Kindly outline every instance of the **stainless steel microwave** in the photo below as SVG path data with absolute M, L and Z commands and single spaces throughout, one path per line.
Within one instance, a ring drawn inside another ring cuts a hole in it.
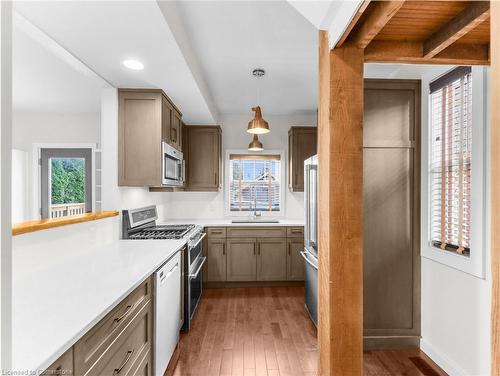
M 183 158 L 183 153 L 163 141 L 162 146 L 163 157 L 162 168 L 162 184 L 165 186 L 183 186 L 185 179 L 185 164 Z

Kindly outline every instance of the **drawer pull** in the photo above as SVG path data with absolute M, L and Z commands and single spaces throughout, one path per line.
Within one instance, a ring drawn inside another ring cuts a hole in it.
M 291 232 L 294 234 L 301 234 L 302 232 L 302 230 L 292 230 Z
M 222 231 L 215 231 L 211 230 L 210 233 L 213 234 L 222 234 Z
M 129 350 L 127 353 L 126 357 L 124 361 L 120 367 L 115 369 L 113 374 L 115 375 L 119 374 L 126 365 L 131 358 L 133 353 L 134 353 L 134 350 Z
M 116 322 L 120 322 L 127 314 L 132 307 L 131 305 L 128 305 L 126 308 L 125 312 L 119 317 L 115 318 L 114 321 Z

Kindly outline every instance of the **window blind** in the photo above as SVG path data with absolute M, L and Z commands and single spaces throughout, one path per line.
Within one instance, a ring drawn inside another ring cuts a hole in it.
M 230 157 L 230 211 L 267 211 L 272 212 L 281 210 L 281 160 L 280 155 L 258 155 L 232 154 Z
M 472 84 L 470 67 L 460 67 L 430 84 L 431 94 L 430 98 L 431 114 L 431 226 L 432 244 L 436 247 L 466 255 L 470 255 L 471 185 L 472 104 L 471 94 Z

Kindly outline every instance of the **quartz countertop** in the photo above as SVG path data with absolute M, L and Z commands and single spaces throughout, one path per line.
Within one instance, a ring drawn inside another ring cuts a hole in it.
M 237 227 L 243 227 L 247 226 L 254 227 L 266 227 L 270 226 L 274 227 L 285 226 L 304 226 L 304 219 L 277 219 L 280 221 L 277 223 L 267 223 L 265 222 L 261 223 L 257 222 L 245 223 L 232 223 L 233 218 L 229 219 L 224 218 L 220 219 L 215 218 L 199 219 L 187 218 L 189 219 L 178 219 L 160 220 L 159 222 L 163 224 L 194 224 L 201 225 L 207 227 L 228 227 L 232 226 Z M 242 217 L 243 218 L 234 218 L 235 220 L 242 219 L 246 219 Z
M 79 250 L 73 252 L 69 249 L 56 255 L 48 249 L 40 248 L 40 253 L 33 257 L 22 252 L 13 255 L 13 359 L 12 364 L 13 370 L 25 371 L 44 370 L 50 365 L 129 294 L 174 254 L 184 246 L 185 240 L 120 240 L 83 251 Z

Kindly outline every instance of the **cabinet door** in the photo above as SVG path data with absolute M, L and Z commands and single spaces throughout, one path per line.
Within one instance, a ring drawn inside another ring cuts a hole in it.
M 170 141 L 172 146 L 179 150 L 181 150 L 181 136 L 182 138 L 181 131 L 181 116 L 178 112 L 174 110 L 173 112 L 170 133 Z
M 287 250 L 287 280 L 291 280 L 298 281 L 304 280 L 304 275 L 305 269 L 304 260 L 300 252 L 304 250 L 304 243 L 303 239 L 288 239 Z
M 215 191 L 219 190 L 222 182 L 221 176 L 221 132 L 219 127 L 188 126 L 188 150 L 187 185 L 186 190 L 203 191 Z
M 256 243 L 255 239 L 227 239 L 227 281 L 255 281 L 257 276 L 257 266 Z
M 293 192 L 304 191 L 304 161 L 313 155 L 317 154 L 317 127 L 292 127 L 289 134 L 290 138 L 289 141 L 290 164 L 289 168 L 290 172 L 289 177 L 289 186 Z
M 162 95 L 162 118 L 161 122 L 162 126 L 162 140 L 173 146 L 174 146 L 171 139 L 171 131 L 172 127 L 174 110 L 173 107 L 167 99 Z
M 118 186 L 161 186 L 161 166 L 162 158 L 161 153 L 162 125 L 162 97 L 160 93 L 119 91 L 119 120 L 118 143 Z
M 286 280 L 286 261 L 287 257 L 286 246 L 286 238 L 280 238 L 274 239 L 270 238 L 268 239 L 259 239 L 257 247 L 257 280 L 262 281 L 282 281 Z
M 226 281 L 226 246 L 225 239 L 218 239 L 214 240 L 208 240 L 207 264 L 208 272 L 208 281 L 211 282 L 222 281 Z
M 68 350 L 57 360 L 40 375 L 69 375 L 73 374 L 73 347 Z

